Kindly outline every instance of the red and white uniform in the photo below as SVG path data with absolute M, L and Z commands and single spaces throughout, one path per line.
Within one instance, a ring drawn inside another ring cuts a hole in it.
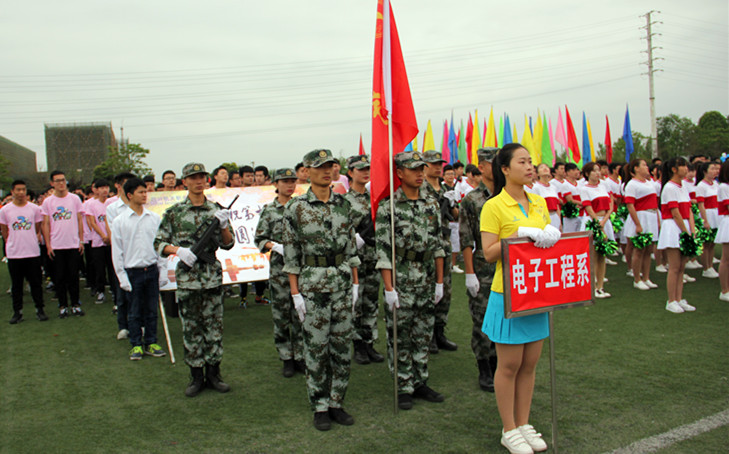
M 718 214 L 719 218 L 718 223 L 718 231 L 715 239 L 715 243 L 720 243 L 725 244 L 729 243 L 729 183 L 720 183 L 718 189 Z
M 455 184 L 455 189 L 459 202 L 470 192 L 479 185 L 472 186 L 465 177 L 459 182 Z
M 658 194 L 654 184 L 651 180 L 642 181 L 633 177 L 625 186 L 625 192 L 623 202 L 626 204 L 633 204 L 644 233 L 652 233 L 654 242 L 658 242 L 659 224 L 658 201 Z M 637 235 L 636 226 L 631 216 L 628 216 L 625 222 L 624 229 L 625 235 L 630 238 Z
M 659 194 L 659 200 L 662 189 L 662 185 L 661 180 L 651 178 L 651 182 L 652 182 L 656 189 L 657 194 Z
M 622 190 L 622 186 L 619 180 L 614 180 L 610 177 L 609 177 L 601 181 L 605 187 L 610 195 L 612 197 L 619 203 L 621 203 L 623 197 Z
M 671 211 L 672 208 L 678 208 L 680 214 L 685 226 L 686 231 L 690 231 L 690 226 L 689 221 L 691 217 L 691 201 L 688 189 L 682 184 L 678 184 L 672 181 L 668 181 L 663 188 L 661 194 L 661 224 L 658 245 L 658 249 L 675 248 L 679 248 L 679 238 L 681 230 L 673 219 Z
M 532 192 L 540 196 L 545 199 L 550 216 L 550 224 L 558 229 L 561 228 L 560 209 L 561 202 L 556 187 L 550 184 L 545 184 L 539 181 L 534 184 Z
M 704 203 L 704 206 L 708 223 L 710 228 L 718 228 L 718 188 L 719 184 L 715 182 L 708 182 L 704 179 L 695 186 L 696 199 L 697 203 Z
M 567 180 L 560 181 L 555 178 L 551 180 L 550 180 L 549 184 L 555 189 L 561 202 L 565 201 L 564 200 L 563 192 L 564 184 Z
M 691 179 L 684 179 L 683 181 L 683 185 L 686 189 L 688 193 L 691 200 L 696 200 L 696 193 L 695 184 L 693 180 Z
M 582 218 L 586 215 L 582 204 L 580 186 L 578 181 L 575 185 L 568 180 L 566 178 L 562 185 L 563 189 L 562 194 L 566 204 L 567 200 L 567 196 L 571 196 L 575 204 L 577 204 L 579 208 L 578 218 L 563 218 L 563 233 L 571 233 L 580 231 L 580 227 L 582 223 Z
M 606 216 L 610 215 L 611 198 L 607 190 L 604 185 L 600 183 L 593 185 L 586 183 L 581 191 L 581 202 L 584 207 L 591 207 L 594 212 L 606 211 L 605 216 L 597 216 L 601 221 Z M 609 240 L 615 240 L 613 229 L 610 220 L 607 220 L 603 229 Z M 586 215 L 580 230 L 585 231 L 587 222 L 591 220 L 590 216 Z

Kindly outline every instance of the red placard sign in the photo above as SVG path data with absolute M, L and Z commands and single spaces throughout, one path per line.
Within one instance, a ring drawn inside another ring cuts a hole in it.
M 562 308 L 589 305 L 594 303 L 594 251 L 591 232 L 567 233 L 551 248 L 537 248 L 532 241 L 526 238 L 501 239 L 505 305 L 505 318 L 510 318 L 551 311 Z

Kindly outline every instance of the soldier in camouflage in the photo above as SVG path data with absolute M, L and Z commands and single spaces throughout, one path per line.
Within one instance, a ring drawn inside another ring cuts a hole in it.
M 229 224 L 229 212 L 206 198 L 204 192 L 207 174 L 203 165 L 198 163 L 190 163 L 183 167 L 182 179 L 189 192 L 185 200 L 168 208 L 163 215 L 154 243 L 155 249 L 163 258 L 174 253 L 181 259 L 175 271 L 180 318 L 182 325 L 185 360 L 191 370 L 192 379 L 184 393 L 189 397 L 194 397 L 202 391 L 206 382 L 208 386 L 220 392 L 227 392 L 231 388 L 221 379 L 219 367 L 223 352 L 222 340 L 223 328 L 222 267 L 216 259 L 211 263 L 204 263 L 189 249 L 196 241 L 195 235 L 199 227 L 217 219 L 220 225 L 219 235 L 209 244 L 205 252 L 214 254 L 219 247 L 228 250 L 234 246 L 233 231 Z M 182 267 L 183 262 L 190 270 Z
M 393 371 L 393 362 L 397 360 L 397 372 L 398 406 L 405 411 L 413 407 L 413 397 L 421 398 L 431 402 L 443 402 L 444 396 L 427 386 L 428 376 L 429 345 L 433 331 L 435 306 L 443 296 L 443 266 L 445 254 L 442 245 L 440 209 L 434 199 L 425 195 L 421 187 L 424 178 L 423 169 L 426 165 L 419 152 L 403 152 L 395 155 L 396 173 L 402 184 L 393 194 L 394 211 L 395 255 L 393 264 L 392 249 L 390 198 L 386 197 L 379 204 L 376 217 L 376 233 L 377 269 L 381 270 L 385 294 L 385 299 L 389 310 L 385 311 L 388 337 L 388 359 L 391 372 Z M 397 307 L 397 359 L 393 358 L 393 320 L 392 311 Z
M 304 155 L 303 164 L 308 170 L 311 185 L 307 193 L 290 201 L 284 211 L 284 272 L 288 273 L 293 302 L 302 324 L 307 390 L 311 406 L 314 412 L 314 426 L 319 430 L 330 430 L 331 420 L 344 425 L 352 425 L 355 419 L 342 408 L 348 384 L 350 371 L 352 332 L 352 315 L 359 294 L 357 268 L 361 262 L 357 256 L 354 224 L 351 215 L 351 203 L 331 189 L 334 158 L 329 150 L 315 150 Z
M 434 331 L 430 345 L 430 353 L 438 353 L 439 349 L 451 351 L 457 350 L 457 345 L 445 337 L 445 332 L 451 300 L 451 282 L 452 262 L 450 258 L 452 251 L 450 240 L 450 229 L 449 222 L 457 220 L 457 212 L 455 208 L 454 197 L 449 198 L 445 195 L 449 190 L 441 181 L 442 172 L 444 161 L 441 157 L 441 153 L 431 149 L 423 154 L 423 159 L 427 164 L 424 170 L 425 181 L 422 186 L 424 193 L 435 200 L 441 211 L 441 231 L 442 247 L 446 255 L 443 284 L 444 290 L 443 299 L 436 305 Z
M 304 373 L 302 336 L 301 331 L 301 324 L 295 311 L 291 297 L 288 274 L 283 271 L 284 263 L 284 250 L 283 246 L 284 228 L 283 218 L 285 205 L 290 201 L 295 190 L 297 177 L 294 170 L 289 168 L 282 168 L 275 171 L 272 178 L 272 183 L 276 188 L 277 196 L 273 201 L 266 205 L 260 215 L 254 241 L 263 254 L 271 250 L 270 261 L 270 277 L 268 281 L 270 295 L 274 337 L 274 343 L 280 358 L 283 362 L 282 373 L 284 377 L 292 377 L 297 369 Z
M 352 205 L 351 215 L 355 226 L 358 253 L 361 263 L 358 269 L 358 274 L 360 285 L 360 294 L 353 321 L 354 327 L 354 360 L 360 364 L 368 364 L 372 362 L 383 362 L 385 357 L 375 350 L 373 346 L 373 335 L 377 330 L 377 320 L 380 279 L 380 274 L 375 267 L 377 260 L 375 248 L 374 225 L 372 218 L 370 196 L 365 186 L 370 180 L 370 161 L 366 155 L 356 155 L 348 158 L 347 163 L 350 186 L 349 192 L 344 196 Z
M 485 260 L 481 245 L 480 217 L 483 206 L 491 195 L 493 190 L 491 163 L 496 156 L 498 149 L 491 147 L 478 149 L 479 169 L 482 174 L 482 180 L 478 187 L 467 194 L 460 203 L 459 218 L 459 230 L 461 249 L 463 254 L 466 274 L 466 285 L 470 311 L 473 323 L 471 345 L 474 354 L 476 358 L 479 372 L 479 385 L 483 391 L 494 392 L 493 372 L 495 371 L 497 358 L 494 343 L 483 333 L 482 328 L 484 317 L 486 311 L 495 269 L 495 263 L 490 263 Z

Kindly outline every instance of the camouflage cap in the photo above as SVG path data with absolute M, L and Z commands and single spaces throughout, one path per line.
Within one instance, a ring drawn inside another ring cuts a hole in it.
M 424 161 L 429 164 L 445 163 L 446 161 L 442 159 L 442 153 L 435 150 L 429 150 L 424 152 L 422 156 Z
M 273 174 L 272 178 L 272 182 L 275 182 L 279 180 L 290 179 L 296 179 L 297 177 L 295 171 L 291 168 L 281 168 L 276 170 Z
M 484 162 L 492 162 L 495 158 L 500 148 L 490 147 L 485 147 L 477 149 L 477 154 L 479 163 Z
M 330 150 L 326 149 L 319 149 L 308 152 L 303 159 L 303 163 L 305 167 L 312 167 L 316 168 L 321 166 L 326 163 L 331 162 L 339 162 L 333 156 Z
M 416 169 L 425 166 L 427 163 L 423 159 L 421 153 L 415 151 L 410 152 L 403 152 L 399 153 L 394 156 L 395 165 L 399 168 Z
M 357 155 L 347 158 L 347 165 L 348 169 L 361 169 L 370 167 L 370 161 L 368 155 Z
M 200 163 L 188 163 L 183 167 L 182 174 L 181 178 L 184 179 L 192 175 L 203 173 L 207 174 L 206 170 L 204 165 Z

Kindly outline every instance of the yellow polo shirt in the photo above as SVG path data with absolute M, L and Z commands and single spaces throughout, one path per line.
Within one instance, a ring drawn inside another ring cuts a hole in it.
M 519 204 L 503 189 L 497 196 L 490 199 L 484 204 L 480 217 L 480 231 L 498 234 L 499 240 L 507 238 L 517 233 L 518 227 L 534 227 L 542 229 L 550 222 L 549 212 L 545 200 L 539 195 L 528 193 L 526 195 L 529 201 L 529 210 L 526 217 Z M 504 293 L 502 263 L 501 257 L 497 262 L 491 290 L 500 293 Z

